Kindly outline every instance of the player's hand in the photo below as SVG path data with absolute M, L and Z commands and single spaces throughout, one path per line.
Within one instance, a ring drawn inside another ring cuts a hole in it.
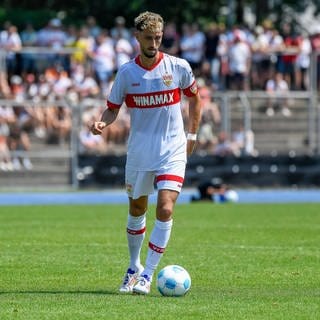
M 91 130 L 92 134 L 96 135 L 100 135 L 105 127 L 107 126 L 105 122 L 97 121 L 93 123 L 90 130 Z

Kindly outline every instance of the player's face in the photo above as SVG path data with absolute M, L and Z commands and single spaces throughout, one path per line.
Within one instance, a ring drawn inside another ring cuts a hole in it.
M 140 45 L 141 54 L 148 58 L 153 58 L 157 55 L 159 47 L 160 47 L 163 33 L 160 28 L 159 30 L 153 31 L 147 30 L 139 31 L 136 36 L 138 41 Z

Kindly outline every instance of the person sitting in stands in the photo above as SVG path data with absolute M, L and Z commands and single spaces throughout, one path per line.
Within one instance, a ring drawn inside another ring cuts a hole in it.
M 289 101 L 288 96 L 289 92 L 289 88 L 288 83 L 284 79 L 282 73 L 277 72 L 272 78 L 267 81 L 266 86 L 266 92 L 268 93 L 269 97 L 267 104 L 267 108 L 266 113 L 269 116 L 273 116 L 275 112 L 275 109 L 281 109 L 283 116 L 287 117 L 291 116 L 291 112 L 289 108 L 288 109 Z

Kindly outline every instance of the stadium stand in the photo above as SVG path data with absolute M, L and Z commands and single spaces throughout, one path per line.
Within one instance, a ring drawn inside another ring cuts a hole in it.
M 128 113 L 122 107 L 119 120 L 105 131 L 102 139 L 92 139 L 87 127 L 100 113 L 105 104 L 105 98 L 112 83 L 112 75 L 108 83 L 102 83 L 92 66 L 98 49 L 97 37 L 102 34 L 108 48 L 114 46 L 117 61 L 135 56 L 137 52 L 136 42 L 128 30 L 122 38 L 96 25 L 94 31 L 88 22 L 76 29 L 64 26 L 62 21 L 53 18 L 40 30 L 29 29 L 20 31 L 9 23 L 1 32 L 0 51 L 0 176 L 2 188 L 16 188 L 31 187 L 35 188 L 68 186 L 77 187 L 123 186 L 125 144 L 129 128 Z M 194 64 L 197 80 L 203 92 L 205 104 L 200 136 L 202 140 L 188 164 L 186 186 L 193 185 L 205 175 L 220 175 L 229 182 L 240 186 L 319 185 L 318 169 L 320 146 L 320 113 L 317 92 L 320 77 L 317 76 L 317 58 L 320 51 L 317 45 L 320 33 L 311 34 L 309 38 L 299 37 L 295 40 L 300 43 L 290 58 L 297 61 L 296 74 L 286 74 L 282 64 L 283 56 L 287 56 L 285 34 L 271 26 L 248 30 L 238 27 L 228 31 L 222 25 L 210 24 L 202 30 L 196 27 L 193 32 L 199 51 L 204 50 L 202 60 Z M 240 40 L 241 46 L 251 47 L 250 73 L 244 75 L 236 86 L 228 64 L 235 55 Z M 165 33 L 163 50 L 175 50 L 173 54 L 180 55 L 183 34 L 178 34 L 177 27 L 173 23 Z M 276 96 L 265 89 L 265 83 L 275 71 L 282 73 L 288 84 L 288 91 Z M 50 43 L 47 35 L 58 37 L 60 43 Z M 271 102 L 275 102 L 273 114 L 266 112 Z M 285 101 L 290 112 L 284 112 L 280 101 Z M 230 90 L 240 85 L 246 90 L 235 91 Z M 7 41 L 14 45 L 15 53 L 7 45 Z M 118 68 L 114 63 L 113 76 Z M 186 119 L 188 113 L 183 110 Z

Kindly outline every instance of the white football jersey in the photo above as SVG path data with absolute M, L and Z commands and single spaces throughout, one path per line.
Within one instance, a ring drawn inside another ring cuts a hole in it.
M 158 62 L 149 69 L 142 67 L 138 57 L 121 66 L 116 76 L 114 83 L 107 101 L 107 108 L 120 108 L 124 102 L 129 109 L 131 120 L 131 127 L 128 141 L 127 160 L 127 166 L 142 171 L 156 170 L 165 166 L 167 162 L 178 161 L 186 161 L 186 140 L 181 109 L 181 97 L 182 93 L 189 97 L 197 94 L 197 89 L 194 76 L 190 66 L 186 60 L 168 55 L 160 52 L 160 58 Z

